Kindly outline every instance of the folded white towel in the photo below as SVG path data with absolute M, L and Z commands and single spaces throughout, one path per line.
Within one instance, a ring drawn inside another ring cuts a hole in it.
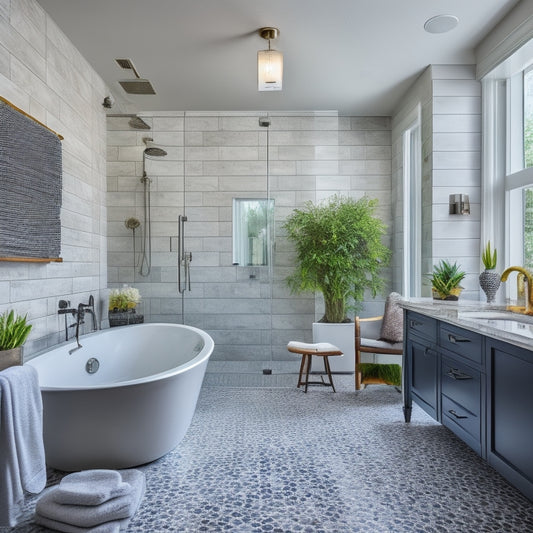
M 123 480 L 121 472 L 115 470 L 99 469 L 95 469 L 72 473 L 64 477 L 56 488 L 54 495 L 54 501 L 59 504 L 89 505 L 87 506 L 98 505 L 110 499 L 129 494 L 132 490 L 131 485 Z
M 39 493 L 46 485 L 46 469 L 42 431 L 42 400 L 39 387 L 37 371 L 29 365 L 11 367 L 0 372 L 0 451 L 0 526 L 15 526 L 20 505 L 24 499 L 24 492 Z
M 46 518 L 36 514 L 35 519 L 36 524 L 38 524 L 55 531 L 59 531 L 69 533 L 116 533 L 126 529 L 129 520 L 108 522 L 91 528 L 80 527 L 70 524 Z M 124 527 L 122 524 L 124 522 Z
M 35 522 L 50 528 L 69 533 L 78 533 L 88 531 L 98 533 L 113 533 L 120 530 L 124 530 L 137 510 L 144 494 L 145 488 L 145 474 L 135 469 L 119 471 L 122 480 L 130 485 L 132 491 L 127 495 L 114 498 L 95 506 L 81 505 L 59 504 L 55 501 L 55 494 L 60 486 L 52 487 L 38 499 L 36 506 Z

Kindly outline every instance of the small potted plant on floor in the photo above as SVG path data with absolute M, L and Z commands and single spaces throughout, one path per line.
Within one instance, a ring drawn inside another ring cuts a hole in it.
M 141 302 L 141 297 L 138 289 L 129 286 L 125 286 L 119 289 L 112 289 L 109 296 L 109 319 L 110 327 L 119 326 L 144 322 L 144 316 L 136 313 L 136 306 Z
M 449 262 L 445 260 L 441 260 L 438 265 L 434 265 L 433 272 L 428 276 L 432 286 L 433 298 L 443 300 L 458 300 L 460 294 L 463 289 L 460 284 L 467 274 L 458 266 L 456 262 L 453 265 Z
M 27 323 L 27 315 L 21 316 L 16 314 L 13 309 L 3 313 L 0 317 L 0 370 L 16 365 L 22 365 L 23 361 L 22 354 L 22 347 L 33 327 Z
M 494 302 L 495 296 L 500 285 L 501 281 L 500 276 L 495 270 L 497 263 L 497 249 L 492 250 L 490 241 L 489 240 L 483 251 L 482 256 L 482 260 L 485 270 L 480 274 L 479 279 L 480 286 L 485 293 L 488 303 Z

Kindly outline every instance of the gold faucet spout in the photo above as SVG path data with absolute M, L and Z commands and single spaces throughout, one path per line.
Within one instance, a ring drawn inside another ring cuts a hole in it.
M 518 273 L 517 283 L 519 288 L 524 278 L 527 283 L 527 290 L 525 310 L 524 313 L 527 314 L 533 314 L 533 277 L 531 273 L 526 269 L 522 267 L 518 266 L 512 266 L 503 271 L 501 277 L 501 281 L 506 282 L 510 273 L 514 271 Z

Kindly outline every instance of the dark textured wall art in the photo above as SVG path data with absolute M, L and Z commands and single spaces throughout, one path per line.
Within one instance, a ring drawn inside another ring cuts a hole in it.
M 61 247 L 61 230 L 60 215 L 62 195 L 62 158 L 61 137 L 18 109 L 0 97 L 0 259 L 35 258 L 58 260 Z

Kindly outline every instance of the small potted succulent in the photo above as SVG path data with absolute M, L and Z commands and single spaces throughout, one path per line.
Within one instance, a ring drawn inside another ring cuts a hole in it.
M 136 306 L 141 302 L 141 297 L 138 289 L 129 286 L 125 286 L 119 289 L 112 289 L 109 296 L 108 314 L 109 318 L 109 322 L 111 327 L 144 322 L 144 316 L 136 313 Z
M 449 262 L 445 260 L 441 260 L 438 264 L 433 267 L 433 272 L 428 276 L 432 286 L 433 298 L 441 300 L 458 300 L 460 294 L 463 289 L 460 284 L 466 275 L 466 273 L 458 266 L 456 262 L 453 265 Z
M 27 316 L 17 315 L 14 310 L 10 310 L 3 313 L 0 317 L 0 370 L 16 365 L 22 365 L 22 346 L 26 340 L 32 328 L 27 322 Z
M 487 298 L 487 303 L 491 303 L 494 302 L 496 294 L 501 282 L 500 276 L 495 270 L 497 263 L 497 249 L 492 250 L 490 240 L 489 240 L 483 251 L 481 259 L 485 268 L 485 270 L 480 274 L 479 279 L 480 286 Z

